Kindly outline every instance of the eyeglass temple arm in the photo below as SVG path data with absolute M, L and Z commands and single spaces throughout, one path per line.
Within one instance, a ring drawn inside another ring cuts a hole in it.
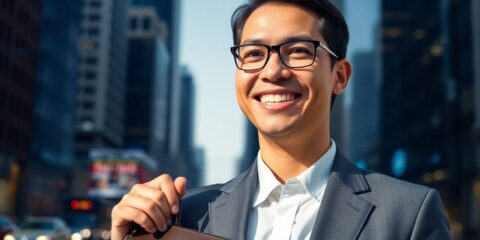
M 325 45 L 323 43 L 319 42 L 319 46 L 322 48 L 337 59 L 339 59 L 339 57 L 331 50 Z

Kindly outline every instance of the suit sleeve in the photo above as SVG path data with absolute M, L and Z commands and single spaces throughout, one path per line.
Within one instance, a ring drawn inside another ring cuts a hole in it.
M 437 191 L 430 188 L 419 210 L 418 214 L 416 218 L 411 237 L 410 240 L 443 240 L 452 239 L 449 232 L 449 224 L 446 215 L 444 211 L 444 207 L 440 197 Z

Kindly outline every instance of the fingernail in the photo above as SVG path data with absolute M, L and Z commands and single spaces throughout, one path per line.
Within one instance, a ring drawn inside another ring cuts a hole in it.
M 178 210 L 178 206 L 177 205 L 173 205 L 171 210 L 173 214 L 177 214 L 179 209 Z
M 172 221 L 173 220 L 169 219 L 168 218 L 167 223 L 170 227 L 172 225 Z
M 160 231 L 164 232 L 165 231 L 167 230 L 167 225 L 165 224 L 164 223 L 160 229 Z

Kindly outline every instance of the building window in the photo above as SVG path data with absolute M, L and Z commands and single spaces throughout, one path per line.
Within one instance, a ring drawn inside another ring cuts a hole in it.
M 151 23 L 150 19 L 146 17 L 146 18 L 143 19 L 143 23 L 142 23 L 144 31 L 145 30 L 149 30 L 150 28 Z
M 89 71 L 85 72 L 85 76 L 84 74 L 85 79 L 90 80 L 94 80 L 96 77 L 96 73 L 92 71 Z
M 91 36 L 94 36 L 99 35 L 100 30 L 97 28 L 91 28 L 87 29 L 87 34 Z
M 88 19 L 90 20 L 88 21 L 97 22 L 101 19 L 101 16 L 98 14 L 92 14 L 90 15 L 89 15 Z
M 85 63 L 89 65 L 94 65 L 98 63 L 98 58 L 95 56 L 89 56 L 85 58 Z
M 86 101 L 82 103 L 82 108 L 86 110 L 90 110 L 94 108 L 94 103 L 89 101 Z
M 6 90 L 2 89 L 0 89 L 0 113 L 3 113 L 6 100 Z
M 6 42 L 8 38 L 8 37 L 7 33 L 8 35 L 7 29 L 8 31 L 7 26 L 8 28 L 7 24 L 6 24 L 2 21 L 0 21 L 0 43 Z
M 92 120 L 81 121 L 81 126 L 80 126 L 83 131 L 90 131 L 94 130 L 95 126 L 94 121 Z
M 82 143 L 86 143 L 94 141 L 94 136 L 90 135 L 87 135 L 79 134 L 75 136 L 76 141 Z M 87 122 L 82 122 L 82 130 L 86 129 L 85 128 L 89 129 L 93 129 L 93 121 L 85 121 Z M 86 155 L 88 155 L 87 153 Z
M 93 50 L 97 48 L 99 44 L 96 41 L 88 39 L 89 40 L 84 40 L 80 43 L 80 47 L 82 50 L 89 51 Z
M 130 20 L 129 25 L 130 23 L 130 28 L 131 30 L 135 30 L 137 27 L 137 18 L 132 17 Z
M 90 7 L 94 8 L 98 8 L 101 7 L 102 4 L 100 0 L 92 0 L 90 3 Z
M 83 88 L 83 93 L 89 95 L 95 94 L 96 90 L 93 86 L 88 86 Z
M 2 74 L 6 69 L 6 65 L 5 67 L 6 61 L 5 59 L 4 61 L 3 53 L 2 55 L 0 51 L 0 74 Z

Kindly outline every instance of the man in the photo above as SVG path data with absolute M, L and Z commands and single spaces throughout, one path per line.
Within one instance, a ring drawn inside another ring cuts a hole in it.
M 231 49 L 238 69 L 236 75 L 236 95 L 241 109 L 258 130 L 260 149 L 257 160 L 249 170 L 225 184 L 220 184 L 193 190 L 184 197 L 186 180 L 181 177 L 173 180 L 167 175 L 163 175 L 149 182 L 135 186 L 112 211 L 112 239 L 122 239 L 133 221 L 150 232 L 163 231 L 172 223 L 172 215 L 179 212 L 181 199 L 180 223 L 186 227 L 233 239 L 449 239 L 448 224 L 439 195 L 435 190 L 401 181 L 379 174 L 362 170 L 345 158 L 329 135 L 329 121 L 331 104 L 335 96 L 340 94 L 346 89 L 351 73 L 350 63 L 345 59 L 348 39 L 348 30 L 343 17 L 335 7 L 327 1 L 315 0 L 255 0 L 238 8 L 231 19 L 235 46 Z

